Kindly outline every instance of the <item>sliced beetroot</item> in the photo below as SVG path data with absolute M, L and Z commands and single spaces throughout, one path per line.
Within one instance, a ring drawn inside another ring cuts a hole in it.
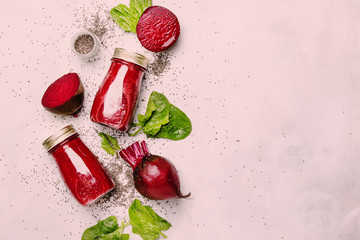
M 186 198 L 190 196 L 190 193 L 183 195 L 180 190 L 180 180 L 175 166 L 168 160 L 160 156 L 150 154 L 144 140 L 141 143 L 137 142 L 120 151 L 120 156 L 129 163 L 133 170 L 133 174 L 135 186 L 138 192 L 149 199 L 158 200 L 163 200 L 177 197 L 178 198 Z
M 84 98 L 84 88 L 82 83 L 77 73 L 68 73 L 55 81 L 48 87 L 43 96 L 41 102 L 44 108 L 49 111 L 55 113 L 59 114 L 68 115 L 76 113 L 82 106 Z
M 153 52 L 158 52 L 163 51 L 167 49 L 173 45 L 177 40 L 180 34 L 180 25 L 178 20 L 174 13 L 167 9 L 163 7 L 159 6 L 151 6 L 146 9 L 141 16 L 138 22 L 136 29 L 138 38 L 143 47 Z

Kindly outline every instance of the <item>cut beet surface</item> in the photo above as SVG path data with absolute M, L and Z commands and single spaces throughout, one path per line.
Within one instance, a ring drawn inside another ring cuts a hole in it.
M 49 111 L 55 113 L 59 114 L 68 115 L 76 113 L 82 106 L 84 98 L 84 88 L 82 83 L 77 73 L 70 73 L 65 75 L 58 79 L 50 85 L 47 89 L 44 94 L 41 102 L 44 108 Z
M 137 25 L 136 29 L 138 38 L 143 47 L 153 52 L 158 52 L 163 51 L 167 49 L 173 45 L 177 40 L 180 34 L 180 25 L 178 20 L 174 13 L 167 9 L 163 7 L 159 6 L 151 6 L 146 9 L 140 18 Z

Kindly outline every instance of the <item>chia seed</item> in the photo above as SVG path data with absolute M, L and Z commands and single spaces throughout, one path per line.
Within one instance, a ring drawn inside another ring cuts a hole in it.
M 154 58 L 152 62 L 150 62 L 148 68 L 150 73 L 151 73 L 158 77 L 161 76 L 170 64 L 170 57 L 168 53 L 154 53 Z
M 90 52 L 91 52 L 94 47 L 95 42 L 94 41 L 93 37 L 89 35 L 85 34 L 80 36 L 76 39 L 75 44 L 74 46 L 76 51 L 80 54 L 86 54 Z

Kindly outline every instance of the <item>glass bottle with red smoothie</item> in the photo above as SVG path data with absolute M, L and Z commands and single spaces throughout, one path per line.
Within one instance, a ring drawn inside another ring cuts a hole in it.
M 105 170 L 99 162 L 98 159 L 83 142 L 72 125 L 70 125 L 63 128 L 59 131 L 45 140 L 42 144 L 45 148 L 53 157 L 56 161 L 65 182 L 76 199 L 83 205 L 88 205 L 96 201 L 114 188 L 114 183 L 108 175 Z
M 132 121 L 137 103 L 142 80 L 148 64 L 148 59 L 143 55 L 120 48 L 116 48 L 112 59 L 111 65 L 104 79 L 99 88 L 94 100 L 91 111 L 90 117 L 92 121 L 123 131 L 127 131 Z

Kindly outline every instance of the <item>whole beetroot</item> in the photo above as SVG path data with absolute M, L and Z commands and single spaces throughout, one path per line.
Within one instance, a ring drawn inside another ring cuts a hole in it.
M 183 195 L 180 190 L 180 180 L 177 171 L 172 163 L 166 159 L 160 156 L 150 154 L 144 140 L 140 143 L 136 142 L 127 148 L 120 151 L 120 155 L 125 161 L 129 163 L 133 170 L 133 174 L 135 185 L 135 187 L 139 193 L 148 198 L 154 200 L 163 200 L 177 197 L 178 198 L 186 198 L 190 196 L 190 193 Z

